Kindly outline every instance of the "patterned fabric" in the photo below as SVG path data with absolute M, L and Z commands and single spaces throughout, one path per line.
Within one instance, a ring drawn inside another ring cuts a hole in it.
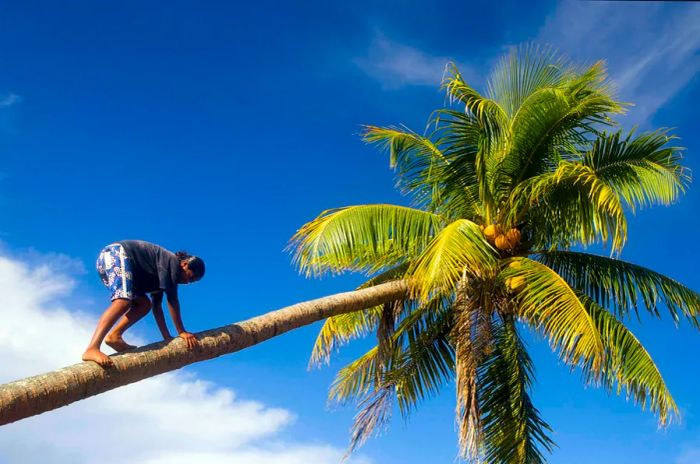
M 120 299 L 132 300 L 134 298 L 133 291 L 133 278 L 131 262 L 127 256 L 122 245 L 116 243 L 107 246 L 101 252 L 97 259 L 96 266 L 98 272 L 103 283 L 112 293 L 111 300 Z

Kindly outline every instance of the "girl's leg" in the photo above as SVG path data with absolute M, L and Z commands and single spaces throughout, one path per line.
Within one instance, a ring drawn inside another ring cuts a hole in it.
M 146 315 L 151 310 L 151 300 L 146 296 L 139 296 L 134 299 L 131 307 L 127 313 L 123 316 L 109 334 L 105 338 L 105 343 L 114 349 L 115 351 L 120 352 L 130 349 L 137 348 L 125 342 L 122 337 L 124 332 L 135 323 Z
M 131 305 L 131 301 L 126 299 L 115 299 L 105 311 L 100 318 L 90 343 L 82 357 L 83 361 L 94 361 L 105 367 L 113 365 L 112 360 L 99 349 L 104 337 L 120 316 L 127 312 Z

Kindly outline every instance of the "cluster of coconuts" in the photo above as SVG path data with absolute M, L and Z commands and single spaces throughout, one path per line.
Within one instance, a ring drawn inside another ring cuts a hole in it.
M 511 228 L 504 232 L 504 228 L 498 224 L 491 224 L 486 226 L 481 226 L 482 231 L 487 240 L 497 248 L 502 251 L 512 250 L 517 247 L 521 239 L 521 232 L 516 228 Z

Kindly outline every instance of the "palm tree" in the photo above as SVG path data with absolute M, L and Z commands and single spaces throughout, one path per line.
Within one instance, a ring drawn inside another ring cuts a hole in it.
M 309 276 L 355 271 L 371 277 L 364 286 L 405 278 L 409 291 L 401 301 L 327 318 L 313 347 L 312 365 L 327 363 L 332 352 L 352 339 L 376 331 L 377 345 L 338 372 L 329 394 L 331 401 L 359 403 L 351 435 L 350 451 L 388 423 L 395 404 L 405 418 L 427 397 L 437 394 L 445 384 L 455 379 L 460 455 L 465 459 L 495 463 L 541 463 L 553 446 L 549 427 L 529 398 L 534 369 L 521 334 L 528 329 L 546 336 L 552 348 L 567 365 L 581 369 L 587 383 L 626 396 L 657 414 L 660 425 L 667 425 L 679 411 L 650 355 L 623 323 L 642 309 L 658 317 L 664 305 L 676 323 L 683 317 L 698 327 L 699 294 L 654 271 L 618 259 L 627 238 L 626 214 L 646 206 L 672 203 L 687 187 L 690 175 L 681 165 L 680 148 L 668 144 L 674 138 L 665 130 L 623 134 L 611 117 L 624 113 L 625 105 L 614 98 L 603 63 L 579 67 L 549 49 L 525 45 L 506 55 L 496 67 L 482 95 L 464 80 L 455 65 L 448 65 L 443 85 L 453 106 L 433 112 L 426 136 L 402 127 L 364 127 L 363 139 L 389 152 L 390 166 L 397 171 L 397 186 L 412 199 L 413 207 L 378 204 L 352 206 L 325 211 L 298 231 L 291 242 L 296 265 Z M 582 251 L 587 245 L 610 246 L 610 258 Z

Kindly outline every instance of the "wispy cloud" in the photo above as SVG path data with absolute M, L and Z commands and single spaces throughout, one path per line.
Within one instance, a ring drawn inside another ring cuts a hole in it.
M 578 2 L 568 1 L 560 3 L 553 15 L 549 17 L 539 34 L 538 40 L 552 44 L 576 59 L 594 60 L 607 59 L 611 76 L 616 83 L 622 99 L 635 104 L 625 121 L 625 125 L 643 125 L 684 87 L 700 71 L 700 4 L 649 2 Z
M 127 462 L 155 464 L 205 462 L 209 464 L 226 463 L 265 464 L 337 464 L 344 451 L 329 445 L 284 442 L 277 436 L 297 419 L 290 411 L 265 405 L 255 401 L 237 398 L 234 392 L 180 371 L 145 380 L 74 404 L 70 406 L 5 426 L 0 434 L 0 462 L 93 463 L 98 461 L 107 464 Z M 35 254 L 27 260 L 14 257 L 0 251 L 0 383 L 74 363 L 78 359 L 96 322 L 86 315 L 67 309 L 60 301 L 71 301 L 75 278 L 65 270 L 74 268 L 68 259 L 59 255 L 46 255 L 40 265 Z M 357 457 L 355 464 L 368 464 L 366 459 Z
M 421 50 L 389 39 L 380 33 L 376 33 L 365 56 L 356 58 L 354 62 L 369 76 L 381 82 L 384 88 L 388 90 L 393 90 L 408 86 L 431 86 L 437 88 L 441 82 L 446 64 L 454 59 L 448 56 L 434 55 Z M 472 72 L 466 67 L 460 65 L 460 70 L 468 75 Z
M 12 106 L 22 101 L 22 97 L 21 96 L 14 93 L 10 93 L 4 96 L 0 96 L 0 108 L 4 108 Z
M 673 464 L 696 464 L 700 462 L 700 447 L 687 447 L 679 454 L 673 462 Z

